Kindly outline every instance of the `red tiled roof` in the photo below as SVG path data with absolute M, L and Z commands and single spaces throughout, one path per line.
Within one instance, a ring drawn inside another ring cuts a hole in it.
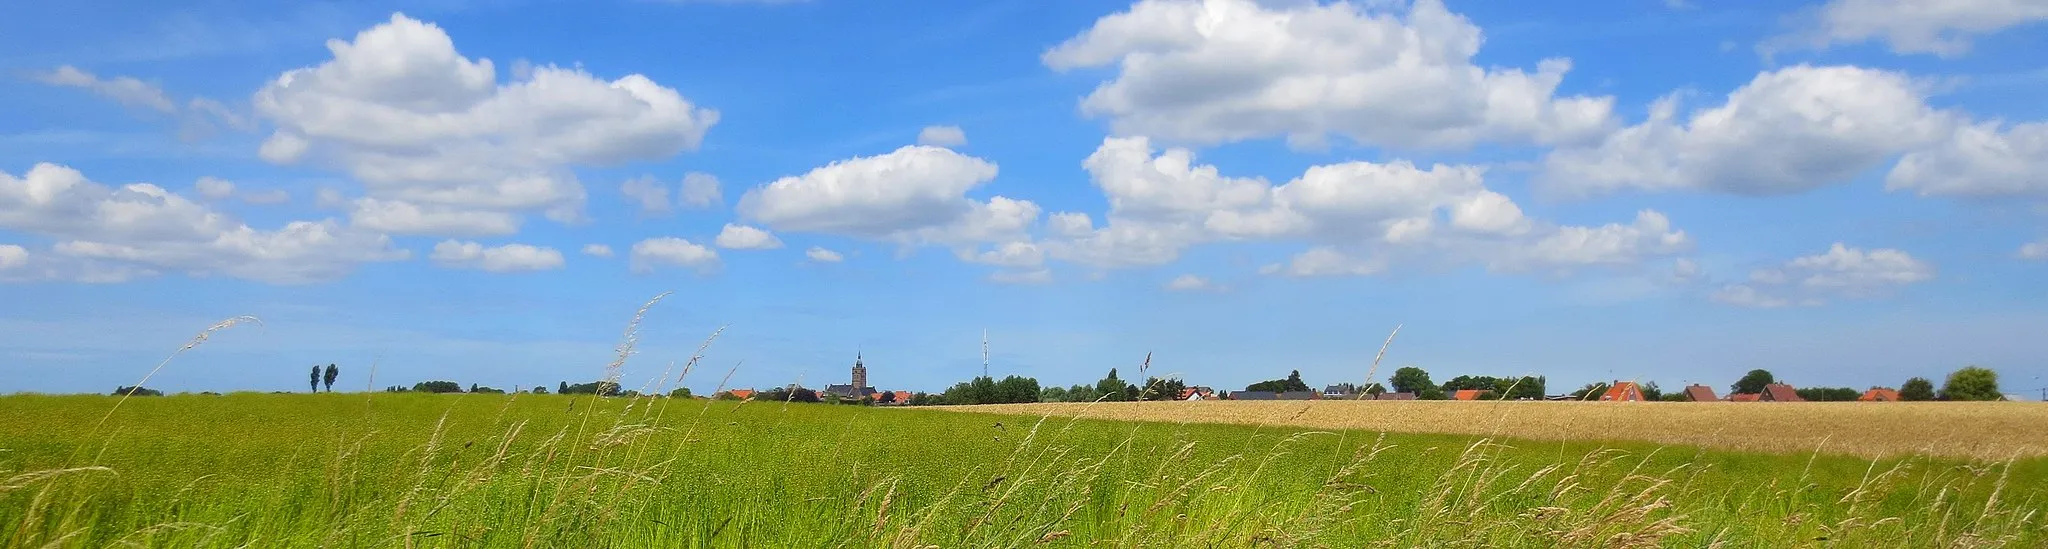
M 1718 399 L 1711 388 L 1703 385 L 1695 384 L 1686 387 L 1684 393 L 1689 401 L 1698 402 L 1704 402 L 1713 401 Z
M 1897 390 L 1886 388 L 1872 388 L 1865 392 L 1858 400 L 1868 402 L 1894 402 L 1902 400 Z
M 1625 382 L 1616 383 L 1604 394 L 1598 399 L 1602 401 L 1641 401 L 1645 400 L 1641 391 L 1635 382 Z
M 1799 396 L 1791 385 L 1780 383 L 1773 383 L 1765 386 L 1763 396 L 1759 399 L 1763 401 L 1784 402 L 1801 402 L 1805 400 Z
M 1476 389 L 1462 389 L 1454 392 L 1452 399 L 1464 401 L 1472 401 L 1479 400 L 1483 391 Z
M 735 398 L 744 399 L 750 398 L 756 392 L 751 389 L 735 389 L 726 391 Z
M 1728 400 L 1734 402 L 1756 402 L 1760 400 L 1761 395 L 1757 393 L 1733 393 L 1728 396 Z

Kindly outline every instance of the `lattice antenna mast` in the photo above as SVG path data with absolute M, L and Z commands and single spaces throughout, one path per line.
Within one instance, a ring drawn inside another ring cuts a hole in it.
M 982 335 L 981 349 L 982 351 L 983 373 L 983 377 L 989 377 L 989 345 L 987 331 L 985 328 Z

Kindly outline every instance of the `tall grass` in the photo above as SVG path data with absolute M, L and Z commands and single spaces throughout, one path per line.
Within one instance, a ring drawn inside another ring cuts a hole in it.
M 552 395 L 231 395 L 130 399 L 99 436 L 85 436 L 115 396 L 0 396 L 0 541 L 9 547 L 1309 547 L 2038 547 L 2048 542 L 2041 509 L 2048 464 L 2040 458 L 1986 461 L 1732 452 L 1625 442 L 1531 441 L 1480 435 L 1413 434 L 1275 426 L 1112 421 L 1036 414 L 992 415 L 834 405 Z M 613 381 L 637 340 L 637 325 L 659 296 L 636 312 L 606 373 Z M 1188 402 L 1102 404 L 1101 410 L 1202 411 Z M 721 330 L 708 337 L 673 381 L 686 377 Z M 647 386 L 656 395 L 671 381 L 666 372 Z

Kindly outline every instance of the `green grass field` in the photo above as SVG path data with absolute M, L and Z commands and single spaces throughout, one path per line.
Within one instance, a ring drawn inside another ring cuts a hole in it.
M 1499 440 L 1462 436 L 1300 430 L 1296 428 L 1097 421 L 827 405 L 519 395 L 309 394 L 130 398 L 92 435 L 114 397 L 0 396 L 0 539 L 7 547 L 709 547 L 1450 547 L 1789 547 L 2042 547 L 2048 540 L 2041 511 L 2048 496 L 2048 459 L 2001 463 L 1751 454 L 1657 446 Z

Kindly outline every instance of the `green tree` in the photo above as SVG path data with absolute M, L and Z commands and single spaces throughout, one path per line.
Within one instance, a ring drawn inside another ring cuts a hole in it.
M 557 394 L 570 394 L 569 387 L 566 381 L 563 381 L 558 384 Z
M 1068 402 L 1068 392 L 1067 388 L 1056 386 L 1048 386 L 1041 389 L 1040 398 L 1041 402 Z
M 1610 384 L 1603 382 L 1595 382 L 1586 385 L 1577 390 L 1569 394 L 1576 400 L 1593 400 L 1598 398 L 1611 388 Z
M 1177 379 L 1168 379 L 1152 377 L 1146 380 L 1145 384 L 1141 389 L 1142 394 L 1140 400 L 1155 401 L 1165 401 L 1176 400 L 1186 387 L 1184 381 Z
M 1435 384 L 1431 382 L 1429 374 L 1424 370 L 1410 365 L 1396 370 L 1389 381 L 1395 392 L 1415 393 L 1419 395 L 1430 389 L 1436 389 Z
M 537 395 L 544 395 L 549 394 L 549 390 L 543 386 L 536 386 L 531 389 L 531 393 Z
M 1769 371 L 1754 368 L 1737 381 L 1730 389 L 1736 393 L 1762 393 L 1765 386 L 1775 382 L 1775 378 Z
M 414 392 L 443 393 L 458 393 L 463 392 L 462 386 L 452 381 L 423 381 L 415 384 L 410 390 Z
M 1906 381 L 1899 389 L 1900 398 L 1905 401 L 1930 401 L 1936 398 L 1935 390 L 1931 381 L 1922 377 L 1913 377 Z
M 1077 384 L 1067 388 L 1067 393 L 1066 402 L 1093 402 L 1102 397 L 1102 393 L 1098 392 L 1097 387 L 1081 384 Z
M 1108 401 L 1131 401 L 1135 395 L 1135 391 L 1126 391 L 1131 385 L 1122 381 L 1118 376 L 1116 369 L 1112 367 L 1106 377 L 1097 382 L 1095 389 L 1097 400 Z
M 322 368 L 318 365 L 314 365 L 311 371 L 311 375 L 309 379 L 309 383 L 312 392 L 319 392 L 319 384 L 322 373 Z
M 328 392 L 332 392 L 332 386 L 338 377 L 339 370 L 335 364 L 330 363 L 326 368 L 322 376 L 323 383 Z
M 1954 371 L 1947 378 L 1940 392 L 1940 397 L 1945 400 L 1956 401 L 1992 401 L 2002 399 L 2002 394 L 1999 390 L 1996 371 L 1971 365 Z
M 1810 387 L 1798 389 L 1794 392 L 1804 400 L 1818 402 L 1835 402 L 1854 401 L 1860 397 L 1862 393 L 1851 388 L 1845 387 Z
M 118 388 L 111 394 L 114 396 L 164 396 L 163 392 L 138 386 L 123 386 Z
M 1016 376 L 1011 375 L 995 383 L 993 403 L 1031 403 L 1039 401 L 1040 385 L 1034 378 Z
M 1532 400 L 1540 400 L 1545 397 L 1546 379 L 1539 376 L 1522 376 L 1524 377 L 1511 379 L 1505 378 L 1499 380 L 1494 388 L 1495 394 L 1509 400 L 1527 399 Z
M 686 399 L 692 397 L 692 393 L 690 389 L 686 387 L 680 387 L 671 391 L 668 395 L 671 398 L 682 398 Z
M 1662 400 L 1665 394 L 1655 382 L 1651 381 L 1640 385 L 1639 387 L 1645 400 L 1650 401 L 1657 401 Z

